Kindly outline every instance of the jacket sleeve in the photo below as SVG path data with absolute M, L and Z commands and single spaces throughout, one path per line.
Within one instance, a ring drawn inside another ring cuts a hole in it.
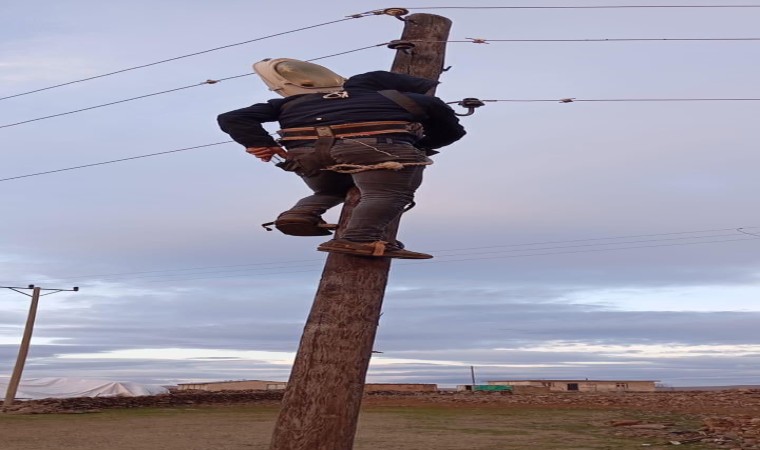
M 421 122 L 425 131 L 425 135 L 416 145 L 421 148 L 426 149 L 437 149 L 451 144 L 462 138 L 466 133 L 454 111 L 454 110 L 437 97 L 426 96 L 427 101 L 425 105 L 426 111 L 429 117 Z
M 273 100 L 269 102 L 256 104 L 249 107 L 227 112 L 219 115 L 217 119 L 220 128 L 226 133 L 230 135 L 233 140 L 246 147 L 262 147 L 279 146 L 276 142 L 263 127 L 261 123 L 276 121 L 279 115 L 279 100 Z

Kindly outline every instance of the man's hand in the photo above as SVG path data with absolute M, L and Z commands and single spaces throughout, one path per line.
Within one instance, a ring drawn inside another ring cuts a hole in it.
M 271 147 L 252 147 L 246 148 L 246 152 L 258 158 L 263 162 L 269 162 L 273 156 L 277 155 L 283 158 L 287 158 L 287 152 L 284 148 L 277 146 Z

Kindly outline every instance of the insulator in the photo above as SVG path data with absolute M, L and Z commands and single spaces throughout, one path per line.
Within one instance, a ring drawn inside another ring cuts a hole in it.
M 486 104 L 482 101 L 476 98 L 466 98 L 464 99 L 458 103 L 458 105 L 467 108 L 475 108 L 480 107 L 485 105 Z
M 409 14 L 409 10 L 404 8 L 387 8 L 381 11 L 383 12 L 381 13 L 393 16 L 397 18 L 401 16 Z
M 404 51 L 409 50 L 415 48 L 415 44 L 410 41 L 395 40 L 388 43 L 387 47 L 394 50 L 400 50 Z

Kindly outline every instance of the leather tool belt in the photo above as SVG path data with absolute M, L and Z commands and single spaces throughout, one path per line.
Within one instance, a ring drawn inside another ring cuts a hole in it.
M 401 133 L 415 133 L 419 128 L 419 124 L 411 122 L 401 121 L 376 121 L 374 122 L 364 122 L 325 126 L 291 128 L 283 129 L 278 131 L 282 141 L 293 140 L 318 140 L 325 137 L 327 133 L 325 129 L 330 131 L 334 139 L 349 137 L 369 136 L 382 134 Z

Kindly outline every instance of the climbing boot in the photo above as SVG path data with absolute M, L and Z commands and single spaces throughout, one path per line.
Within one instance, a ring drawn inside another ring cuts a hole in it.
M 317 250 L 326 252 L 348 254 L 358 256 L 381 257 L 404 259 L 429 259 L 434 257 L 425 253 L 415 252 L 403 249 L 401 246 L 383 241 L 367 242 L 356 242 L 343 239 L 333 239 L 318 246 Z
M 322 236 L 331 235 L 333 230 L 338 226 L 334 224 L 327 224 L 321 217 L 317 216 L 289 214 L 281 214 L 275 221 L 263 224 L 261 225 L 268 231 L 273 230 L 269 227 L 272 225 L 284 234 L 295 236 Z

